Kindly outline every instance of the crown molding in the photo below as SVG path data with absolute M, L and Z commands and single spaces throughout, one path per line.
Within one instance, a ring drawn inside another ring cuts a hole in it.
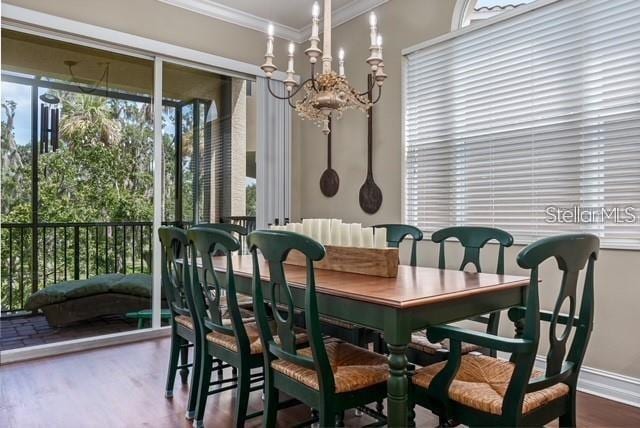
M 296 41 L 298 41 L 300 34 L 298 29 L 278 23 L 269 21 L 270 20 L 209 0 L 158 0 L 158 1 L 217 19 L 240 26 L 265 33 L 270 22 L 274 25 L 274 35 L 281 38 Z
M 311 31 L 311 23 L 301 28 L 296 28 L 272 21 L 219 3 L 213 0 L 158 0 L 158 1 L 233 24 L 265 33 L 269 23 L 274 24 L 274 36 L 300 43 L 304 42 L 309 38 Z M 332 26 L 335 27 L 351 20 L 389 1 L 390 0 L 353 0 L 332 13 Z

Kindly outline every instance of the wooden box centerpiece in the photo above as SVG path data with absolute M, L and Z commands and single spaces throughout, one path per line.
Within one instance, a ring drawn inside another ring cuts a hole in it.
M 326 253 L 325 258 L 313 264 L 316 269 L 321 269 L 345 272 L 368 275 L 393 278 L 397 276 L 399 260 L 399 253 L 397 248 L 368 248 L 325 245 Z M 303 254 L 297 251 L 292 251 L 285 262 L 287 264 L 299 266 L 306 266 L 306 259 Z

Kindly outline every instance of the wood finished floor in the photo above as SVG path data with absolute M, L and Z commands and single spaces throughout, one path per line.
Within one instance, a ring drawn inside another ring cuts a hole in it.
M 14 428 L 45 427 L 49 428 L 66 427 L 78 428 L 91 427 L 191 427 L 184 417 L 187 388 L 176 385 L 173 400 L 166 400 L 163 395 L 167 362 L 169 339 L 159 339 L 149 341 L 0 366 L 0 427 Z M 579 425 L 583 427 L 640 427 L 640 409 L 628 406 L 585 394 L 580 394 L 578 400 Z M 235 394 L 230 391 L 209 398 L 205 420 L 206 427 L 222 428 L 231 426 Z M 278 427 L 288 427 L 307 419 L 310 409 L 300 405 L 279 412 Z M 438 423 L 428 411 L 417 409 L 417 426 L 432 427 Z M 346 422 L 347 426 L 360 426 L 373 421 L 365 416 L 358 418 L 349 412 Z M 259 392 L 252 394 L 250 412 L 261 409 L 262 404 Z M 246 427 L 261 427 L 260 417 L 250 421 Z

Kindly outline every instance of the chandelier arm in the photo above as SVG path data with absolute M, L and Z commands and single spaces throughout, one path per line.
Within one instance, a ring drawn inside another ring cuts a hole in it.
M 268 78 L 268 82 L 267 84 L 268 90 L 272 96 L 278 99 L 283 100 L 288 100 L 292 98 L 303 88 L 305 84 L 311 80 L 312 79 L 308 79 L 305 81 L 300 85 L 298 85 L 297 89 L 291 93 L 287 96 L 280 96 L 274 93 L 271 87 L 270 83 L 272 79 Z
M 380 99 L 382 94 L 382 86 L 378 86 L 378 93 L 376 99 L 372 101 L 372 104 L 376 104 Z
M 364 96 L 366 95 L 374 88 L 375 84 L 375 83 L 370 84 L 372 85 L 367 84 L 367 90 L 361 93 L 353 92 L 356 93 L 357 93 L 358 96 Z
M 315 63 L 311 63 L 311 75 L 310 79 L 307 80 L 310 81 L 311 81 L 313 89 L 315 92 L 319 92 L 319 91 L 316 85 L 315 72 Z

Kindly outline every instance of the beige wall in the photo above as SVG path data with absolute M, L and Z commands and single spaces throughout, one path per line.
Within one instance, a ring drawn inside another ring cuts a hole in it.
M 375 107 L 374 124 L 374 175 L 385 196 L 380 212 L 369 216 L 359 208 L 358 193 L 366 174 L 366 116 L 359 112 L 350 112 L 340 121 L 334 122 L 333 149 L 333 166 L 340 176 L 340 190 L 334 198 L 326 198 L 320 192 L 319 179 L 326 166 L 326 140 L 318 129 L 308 123 L 300 123 L 298 140 L 301 147 L 300 170 L 305 172 L 298 177 L 300 187 L 300 217 L 335 217 L 367 224 L 402 221 L 401 204 L 402 162 L 401 137 L 401 50 L 449 31 L 455 0 L 392 0 L 376 9 L 384 42 L 385 69 L 389 77 L 385 83 L 382 101 Z M 633 268 L 640 263 L 640 252 L 603 250 L 597 264 L 595 325 L 585 365 L 634 377 L 640 377 L 640 341 L 634 331 L 639 319 L 635 310 L 640 297 L 640 282 Z M 362 16 L 336 28 L 333 34 L 335 52 L 340 47 L 345 48 L 347 59 L 347 76 L 359 87 L 364 87 L 368 67 L 364 60 L 368 49 L 367 16 Z M 541 293 L 543 305 L 551 309 L 560 280 L 555 263 L 546 263 L 542 271 Z M 419 264 L 429 266 L 437 266 L 437 247 L 430 242 L 419 246 Z M 514 263 L 520 247 L 513 247 L 506 252 L 508 273 L 528 275 Z M 495 269 L 496 247 L 488 247 L 485 270 Z M 462 253 L 451 248 L 448 259 L 452 268 L 458 268 Z M 503 316 L 502 333 L 510 335 L 514 329 Z M 544 352 L 545 340 L 543 335 L 540 352 Z M 297 64 L 302 64 L 303 57 L 299 55 Z

